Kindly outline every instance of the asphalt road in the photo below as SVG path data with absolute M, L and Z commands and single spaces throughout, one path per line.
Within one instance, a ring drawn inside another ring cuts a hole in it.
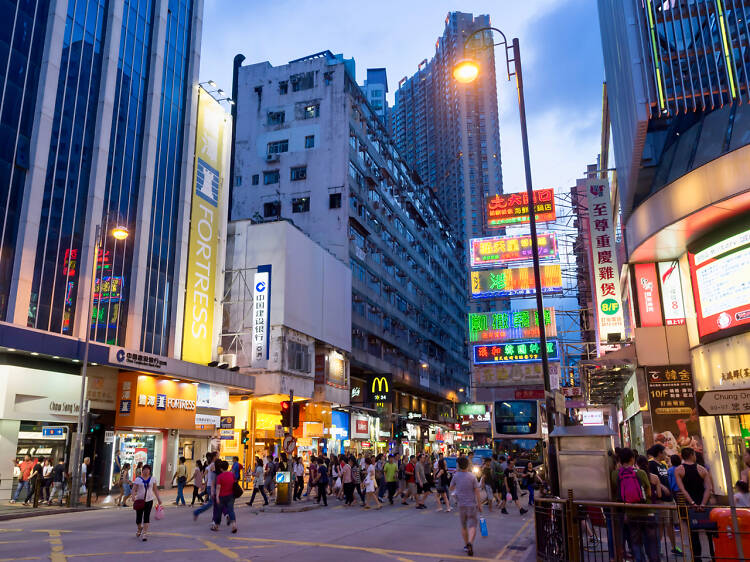
M 143 542 L 135 537 L 135 512 L 129 508 L 116 508 L 43 516 L 0 522 L 0 561 L 43 560 L 62 562 L 69 560 L 136 560 L 146 558 L 162 562 L 174 560 L 196 560 L 202 558 L 257 561 L 289 559 L 311 561 L 356 557 L 357 562 L 389 560 L 411 561 L 452 560 L 467 558 L 463 550 L 457 513 L 435 512 L 435 499 L 429 498 L 427 510 L 416 510 L 413 505 L 386 505 L 380 510 L 365 510 L 358 506 L 347 508 L 334 499 L 328 507 L 298 513 L 254 512 L 244 504 L 244 495 L 237 513 L 239 532 L 234 536 L 224 524 L 217 533 L 210 530 L 210 512 L 206 512 L 194 523 L 190 507 L 167 506 L 163 520 L 152 521 L 149 541 Z M 484 509 L 489 529 L 488 538 L 476 537 L 474 559 L 483 560 L 529 561 L 535 558 L 533 511 L 521 517 L 516 509 L 506 516 Z

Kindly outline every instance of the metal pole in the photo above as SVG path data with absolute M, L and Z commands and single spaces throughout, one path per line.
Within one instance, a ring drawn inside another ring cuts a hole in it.
M 722 423 L 719 416 L 714 416 L 718 442 L 725 480 L 734 534 L 739 560 L 745 560 L 742 542 L 742 538 L 739 532 L 739 526 L 737 516 L 737 509 L 735 503 L 733 492 L 733 486 L 725 440 Z
M 70 496 L 72 506 L 77 506 L 79 499 L 81 484 L 80 480 L 84 433 L 84 418 L 86 407 L 85 391 L 86 391 L 87 372 L 90 338 L 90 327 L 93 304 L 93 295 L 95 286 L 97 262 L 101 233 L 101 223 L 95 227 L 95 244 L 93 260 L 92 278 L 87 297 L 87 316 L 85 322 L 85 336 L 83 361 L 81 371 L 81 382 L 76 440 L 72 459 L 73 465 L 71 473 L 72 477 Z
M 519 42 L 516 37 L 512 42 L 512 49 L 517 89 L 525 174 L 526 191 L 529 204 L 530 231 L 532 246 L 532 254 L 537 311 L 543 376 L 546 400 L 546 410 L 548 429 L 551 433 L 554 423 L 554 401 L 551 395 L 546 333 L 544 327 L 544 312 L 538 243 L 529 151 L 523 82 Z M 550 438 L 548 448 L 549 470 L 549 480 L 554 495 L 559 496 L 559 488 L 557 480 L 557 467 L 553 443 Z

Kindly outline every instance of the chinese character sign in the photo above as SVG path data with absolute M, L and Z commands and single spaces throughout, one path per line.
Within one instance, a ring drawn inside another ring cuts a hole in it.
M 472 296 L 474 299 L 532 295 L 536 294 L 533 267 L 519 267 L 517 268 L 499 268 L 471 271 Z M 562 292 L 561 264 L 542 264 L 540 267 L 542 294 L 550 294 Z
M 635 286 L 637 297 L 639 317 L 639 326 L 644 327 L 662 326 L 661 308 L 658 285 L 656 266 L 654 263 L 640 263 L 633 266 Z
M 616 250 L 609 184 L 606 179 L 590 179 L 586 181 L 591 251 L 591 267 L 594 279 L 594 294 L 597 313 L 598 341 L 607 341 L 610 334 L 619 334 L 624 337 L 624 322 L 620 290 L 619 273 L 616 255 Z
M 526 192 L 499 195 L 499 194 L 490 199 L 487 205 L 487 220 L 489 228 L 496 228 L 511 224 L 528 223 L 530 219 L 528 196 Z M 550 189 L 534 190 L 533 194 L 535 217 L 537 222 L 554 221 L 556 217 L 555 211 L 554 190 Z
M 679 262 L 675 260 L 667 262 L 658 262 L 658 271 L 661 287 L 663 314 L 666 325 L 684 325 L 686 322 L 686 318 L 682 293 L 680 274 Z
M 270 308 L 269 298 L 270 292 L 270 271 L 259 271 L 254 275 L 253 296 L 253 323 L 251 339 L 251 367 L 266 367 L 268 358 L 268 339 Z
M 516 310 L 514 311 L 507 311 L 483 313 L 469 313 L 469 342 L 493 342 L 534 338 L 539 338 L 539 324 L 537 310 Z M 548 338 L 556 336 L 555 311 L 550 307 L 545 307 L 544 316 L 545 333 Z
M 677 454 L 686 446 L 702 452 L 703 448 L 697 413 L 693 383 L 690 365 L 670 365 L 668 366 L 646 367 L 646 371 L 654 441 L 665 446 L 668 455 Z
M 490 364 L 512 362 L 522 363 L 525 362 L 541 362 L 542 358 L 541 353 L 541 346 L 539 340 L 529 340 L 525 341 L 518 341 L 503 343 L 474 346 L 474 364 Z M 557 341 L 547 341 L 547 354 L 550 361 L 559 360 Z
M 530 235 L 520 235 L 516 236 L 500 236 L 470 239 L 471 252 L 470 259 L 472 267 L 492 266 L 515 262 L 528 261 L 532 260 L 532 241 Z M 538 246 L 540 259 L 552 260 L 558 257 L 557 241 L 554 232 L 538 233 Z

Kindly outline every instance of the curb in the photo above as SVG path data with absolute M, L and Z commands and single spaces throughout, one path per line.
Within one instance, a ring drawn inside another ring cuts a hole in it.
M 315 505 L 293 506 L 273 507 L 267 506 L 255 508 L 250 506 L 247 506 L 250 512 L 255 514 L 264 513 L 296 513 L 309 511 L 325 507 L 318 504 Z
M 29 511 L 24 510 L 24 511 L 19 510 L 19 513 L 11 514 L 8 513 L 0 514 L 0 521 L 7 521 L 17 519 L 21 519 L 41 516 L 54 515 L 69 513 L 82 512 L 100 509 L 96 507 L 81 507 L 77 508 L 46 509 Z

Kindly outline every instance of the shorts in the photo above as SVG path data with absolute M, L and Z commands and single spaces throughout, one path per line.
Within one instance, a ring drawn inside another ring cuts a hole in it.
M 423 485 L 417 483 L 416 487 L 417 489 L 417 494 L 421 494 L 426 492 L 430 489 L 429 488 L 427 484 Z
M 518 488 L 515 486 L 511 486 L 508 492 L 510 494 L 513 501 L 518 501 Z
M 462 528 L 467 528 L 476 527 L 478 523 L 477 514 L 477 506 L 471 506 L 467 507 L 463 506 L 459 506 L 459 512 L 460 520 Z
M 415 495 L 419 493 L 417 484 L 413 482 L 409 482 L 411 483 L 407 483 L 407 489 L 410 494 Z
M 129 496 L 131 492 L 131 488 L 130 484 L 126 483 L 122 483 L 122 492 L 124 496 Z
M 440 485 L 439 484 L 436 488 L 437 493 L 442 494 L 442 493 L 446 493 L 447 489 L 444 487 Z

